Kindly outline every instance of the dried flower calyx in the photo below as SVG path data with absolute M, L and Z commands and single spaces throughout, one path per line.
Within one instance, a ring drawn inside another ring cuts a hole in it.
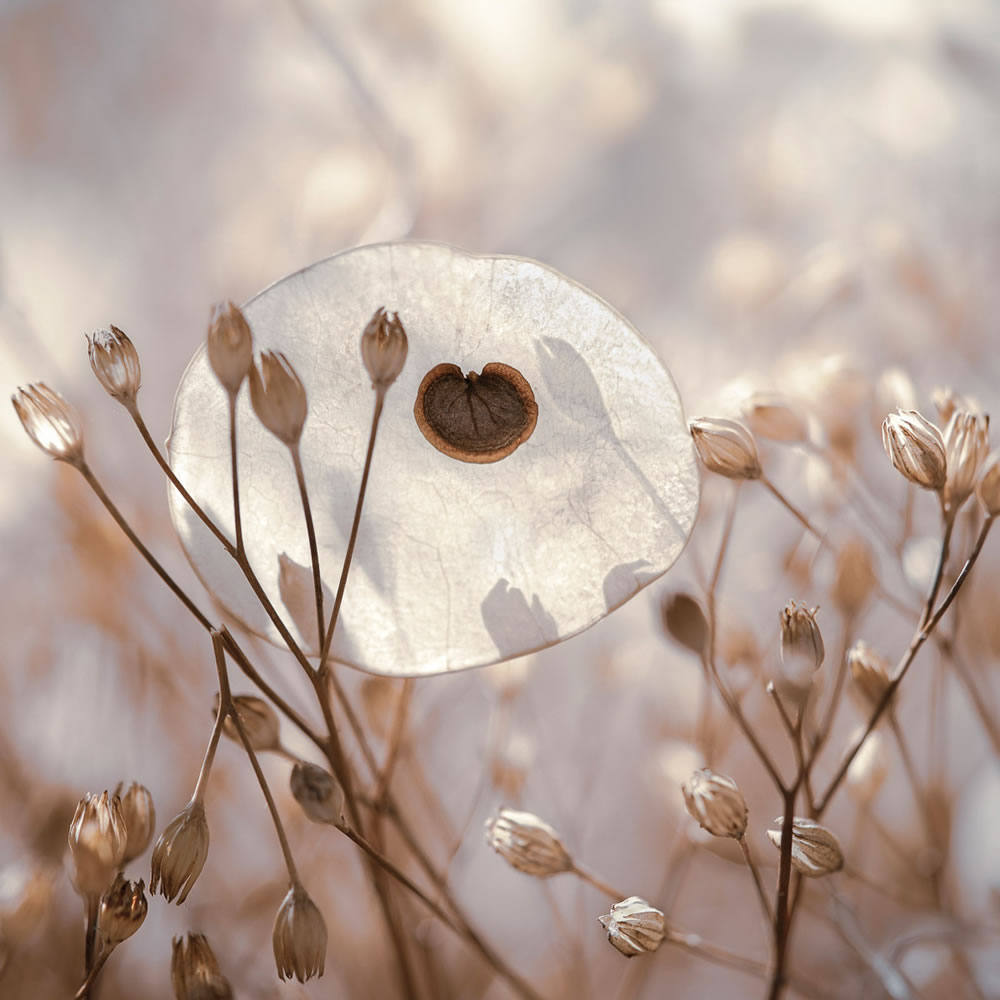
M 167 826 L 153 849 L 150 885 L 150 892 L 154 894 L 159 890 L 169 903 L 177 897 L 178 906 L 183 903 L 203 868 L 209 850 L 209 829 L 204 808 L 200 801 L 192 800 Z
M 88 794 L 79 802 L 70 826 L 68 838 L 72 867 L 71 877 L 75 888 L 83 897 L 98 899 L 111 883 L 123 860 L 126 848 L 127 834 L 118 796 L 110 796 L 106 790 L 100 796 Z
M 791 863 L 798 872 L 807 877 L 820 877 L 839 871 L 844 866 L 844 860 L 838 839 L 832 831 L 811 819 L 795 816 L 792 821 L 792 836 Z M 774 821 L 778 829 L 766 831 L 768 839 L 780 850 L 784 817 L 779 817 Z
M 689 421 L 689 428 L 698 456 L 708 470 L 728 478 L 741 479 L 758 479 L 763 472 L 753 435 L 743 424 L 729 419 L 700 417 Z
M 141 371 L 138 352 L 128 336 L 112 324 L 109 330 L 101 330 L 88 337 L 88 356 L 93 372 L 106 392 L 124 405 L 130 407 L 135 406 L 137 393 L 141 385 Z
M 52 458 L 80 467 L 83 462 L 83 434 L 80 419 L 74 408 L 58 393 L 42 382 L 19 388 L 11 397 L 14 408 L 25 430 L 35 444 Z
M 258 418 L 265 427 L 287 446 L 294 447 L 298 444 L 308 412 L 306 391 L 297 373 L 288 358 L 281 352 L 264 351 L 261 356 L 259 367 L 252 365 L 250 371 L 250 397 L 253 408 Z
M 361 350 L 363 362 L 372 381 L 373 388 L 384 390 L 394 382 L 404 367 L 408 350 L 406 333 L 397 313 L 389 315 L 384 308 L 380 307 L 366 326 L 361 339 Z
M 174 938 L 172 944 L 171 979 L 176 1000 L 232 1000 L 233 991 L 229 982 L 222 974 L 218 961 L 205 936 L 199 933 L 189 933 L 186 938 Z
M 273 929 L 273 948 L 279 976 L 283 981 L 294 976 L 300 983 L 315 977 L 321 977 L 324 973 L 327 942 L 327 929 L 322 915 L 301 884 L 294 883 L 286 895 L 276 916 Z
M 155 828 L 156 817 L 154 803 L 148 788 L 134 781 L 124 792 L 120 782 L 115 791 L 121 802 L 121 810 L 127 834 L 127 845 L 121 863 L 125 865 L 141 855 L 150 844 Z
M 293 766 L 290 778 L 290 790 L 310 821 L 338 826 L 343 826 L 347 823 L 344 811 L 345 800 L 343 791 L 338 781 L 323 768 L 304 761 L 297 761 Z
M 573 862 L 557 833 L 551 826 L 532 813 L 503 808 L 486 822 L 486 842 L 513 867 L 527 874 L 539 877 L 545 877 L 572 870 Z
M 740 838 L 745 834 L 748 818 L 748 811 L 746 803 L 736 784 L 731 778 L 718 774 L 707 768 L 703 768 L 694 772 L 681 786 L 688 814 L 704 829 L 714 836 Z
M 989 451 L 989 417 L 976 411 L 954 409 L 943 433 L 946 457 L 947 472 L 943 495 L 946 506 L 953 511 L 958 509 L 973 491 L 981 466 Z
M 135 933 L 144 921 L 147 911 L 148 905 L 144 892 L 144 884 L 141 879 L 135 883 L 130 883 L 120 871 L 114 881 L 102 897 L 98 913 L 98 929 L 105 946 L 112 947 L 118 945 Z
M 217 378 L 229 394 L 234 397 L 238 393 L 243 381 L 249 375 L 253 362 L 253 337 L 249 326 L 241 310 L 231 302 L 224 302 L 213 307 L 206 343 L 209 362 Z
M 606 930 L 609 942 L 627 958 L 656 951 L 664 939 L 667 928 L 664 913 L 640 897 L 632 896 L 614 904 L 609 914 L 601 916 L 599 920 Z
M 886 417 L 882 426 L 883 446 L 894 467 L 910 481 L 924 488 L 938 491 L 944 488 L 947 476 L 947 467 L 944 441 L 939 429 L 915 410 L 897 412 Z

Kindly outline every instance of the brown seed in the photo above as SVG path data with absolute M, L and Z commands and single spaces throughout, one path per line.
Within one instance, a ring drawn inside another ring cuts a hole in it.
M 531 436 L 536 424 L 538 409 L 531 387 L 519 371 L 505 364 L 494 362 L 484 366 L 481 373 L 471 371 L 465 376 L 457 365 L 445 363 L 435 366 L 424 377 L 418 390 L 414 410 L 416 422 L 427 440 L 442 453 L 462 461 L 482 464 L 494 462 L 506 457 Z

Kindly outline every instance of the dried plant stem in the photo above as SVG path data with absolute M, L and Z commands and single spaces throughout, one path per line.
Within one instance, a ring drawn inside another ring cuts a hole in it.
M 387 797 L 394 770 L 401 750 L 409 709 L 412 701 L 414 682 L 412 678 L 406 678 L 403 682 L 393 721 L 385 764 L 378 778 L 374 797 L 376 808 L 381 808 Z
M 946 511 L 942 500 L 943 535 L 933 579 L 921 616 L 920 622 L 921 628 L 930 618 L 941 584 L 945 567 L 950 553 L 950 544 L 955 522 L 955 511 Z
M 774 915 L 774 935 L 775 953 L 768 996 L 770 1000 L 778 1000 L 786 982 L 786 966 L 791 925 L 789 902 L 789 888 L 791 876 L 791 862 L 793 838 L 793 821 L 798 785 L 798 781 L 793 786 L 785 791 L 783 797 L 783 817 L 779 855 L 778 882 Z
M 289 447 L 299 490 L 307 532 L 317 614 L 317 646 L 322 642 L 324 630 L 323 591 L 317 541 L 306 482 L 302 465 L 299 444 L 297 443 Z
M 623 893 L 603 880 L 587 869 L 576 862 L 573 862 L 573 866 L 568 870 L 610 898 L 616 901 L 620 901 L 627 898 L 627 894 Z
M 752 856 L 751 849 L 745 835 L 738 837 L 737 841 L 753 880 L 766 922 L 769 927 L 774 923 L 774 916 L 767 893 L 764 887 L 760 871 Z
M 242 555 L 245 551 L 242 529 L 239 493 L 236 404 L 237 393 L 228 392 L 229 434 L 234 520 L 234 527 L 237 553 Z
M 92 995 L 90 991 L 100 966 L 95 964 L 97 937 L 97 921 L 100 899 L 96 896 L 87 896 L 85 900 L 85 944 L 84 967 L 85 978 L 81 989 L 83 997 L 91 1000 Z
M 105 963 L 116 946 L 112 945 L 104 947 L 88 967 L 88 971 L 83 982 L 75 994 L 73 1000 L 93 1000 L 96 993 L 95 982 Z M 96 910 L 93 924 L 96 933 Z M 93 940 L 91 940 L 91 948 L 93 949 Z M 89 935 L 89 923 L 88 925 L 88 937 Z
M 208 781 L 227 712 L 224 698 L 220 698 L 220 702 L 211 734 L 192 796 L 192 802 L 203 803 Z M 216 633 L 212 631 L 213 641 Z

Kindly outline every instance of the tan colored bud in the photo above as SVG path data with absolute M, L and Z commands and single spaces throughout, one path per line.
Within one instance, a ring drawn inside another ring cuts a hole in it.
M 258 418 L 267 429 L 291 448 L 298 444 L 308 412 L 306 391 L 293 366 L 283 353 L 266 351 L 261 354 L 260 369 L 255 365 L 250 368 L 250 395 L 253 408 Z
M 295 977 L 300 983 L 315 977 L 321 977 L 324 973 L 327 944 L 327 929 L 322 915 L 301 884 L 294 883 L 286 895 L 276 916 L 273 929 L 273 947 L 279 978 L 283 980 Z
M 145 919 L 148 906 L 144 891 L 144 884 L 141 879 L 135 883 L 130 883 L 120 871 L 111 886 L 105 892 L 101 900 L 98 912 L 98 930 L 106 947 L 115 947 L 137 931 Z
M 996 517 L 1000 512 L 1000 452 L 993 452 L 986 459 L 981 467 L 979 481 L 976 487 L 977 496 L 989 516 Z
M 664 627 L 668 636 L 681 645 L 700 656 L 706 652 L 709 632 L 706 616 L 700 604 L 688 593 L 681 592 L 666 595 L 661 604 L 661 614 Z
M 692 419 L 689 423 L 689 429 L 699 458 L 708 470 L 728 478 L 741 479 L 756 479 L 760 477 L 762 470 L 754 438 L 745 426 L 735 421 L 722 418 L 703 418 Z
M 752 433 L 757 437 L 779 442 L 793 443 L 806 441 L 808 437 L 808 426 L 805 418 L 799 407 L 789 398 L 777 393 L 754 392 L 750 397 L 745 408 L 747 422 Z
M 156 823 L 155 808 L 151 794 L 147 788 L 134 781 L 123 793 L 123 786 L 120 782 L 114 793 L 121 798 L 121 809 L 127 833 L 127 844 L 121 865 L 126 865 L 144 852 L 151 842 Z
M 980 468 L 989 451 L 989 417 L 980 413 L 955 409 L 948 422 L 943 435 L 945 447 L 947 470 L 944 498 L 947 507 L 953 511 L 958 509 L 972 492 L 977 480 Z
M 88 794 L 79 802 L 69 829 L 68 844 L 70 850 L 72 870 L 71 879 L 77 892 L 86 898 L 98 899 L 109 886 L 122 863 L 127 841 L 127 835 L 119 798 L 105 791 L 99 796 Z
M 746 803 L 736 784 L 731 778 L 718 774 L 706 767 L 695 771 L 681 787 L 688 813 L 703 828 L 714 836 L 737 838 L 743 837 L 747 827 L 748 811 Z
M 800 709 L 804 706 L 809 694 L 815 673 L 823 662 L 825 651 L 821 632 L 815 618 L 818 608 L 811 609 L 790 600 L 780 614 L 780 648 L 781 672 L 774 682 L 780 696 Z
M 879 655 L 864 642 L 859 640 L 848 650 L 847 663 L 853 683 L 852 687 L 866 712 L 871 713 L 881 702 L 890 685 L 889 664 L 887 660 Z
M 313 764 L 303 761 L 296 761 L 292 769 L 290 779 L 290 788 L 293 796 L 311 821 L 340 827 L 346 824 L 344 811 L 345 799 L 343 791 L 338 781 L 324 769 Z
M 212 310 L 206 345 L 209 362 L 218 380 L 232 397 L 237 394 L 244 380 L 250 372 L 253 364 L 253 337 L 249 326 L 241 310 L 232 301 L 218 304 Z
M 846 783 L 849 791 L 859 804 L 868 804 L 875 798 L 885 781 L 889 767 L 881 734 L 873 730 L 864 740 L 850 764 L 846 776 Z M 863 731 L 852 734 L 848 744 L 852 747 L 862 735 Z
M 863 539 L 857 537 L 847 540 L 837 555 L 832 593 L 833 600 L 836 606 L 846 618 L 855 618 L 865 606 L 877 586 L 878 582 L 872 553 L 870 547 Z
M 173 938 L 172 945 L 171 980 L 176 1000 L 233 1000 L 233 991 L 227 979 L 223 976 L 217 959 L 203 934 L 191 933 L 185 938 Z
M 397 313 L 393 313 L 391 318 L 381 306 L 375 313 L 363 332 L 361 340 L 361 351 L 364 364 L 371 379 L 373 388 L 385 389 L 394 382 L 404 367 L 408 351 L 408 344 L 405 331 Z
M 802 817 L 794 817 L 792 821 L 793 827 L 791 861 L 794 868 L 802 875 L 808 877 L 821 877 L 838 871 L 843 868 L 844 860 L 838 839 L 832 831 L 811 819 Z M 768 838 L 780 850 L 782 830 L 784 818 L 779 816 L 775 821 L 778 829 L 765 831 Z
M 152 857 L 150 891 L 153 895 L 159 890 L 169 903 L 177 897 L 177 906 L 183 903 L 201 872 L 208 854 L 210 837 L 204 807 L 200 802 L 192 800 L 167 826 L 154 847 Z
M 83 434 L 80 419 L 73 407 L 59 394 L 40 381 L 25 387 L 19 387 L 11 398 L 15 410 L 25 430 L 36 445 L 52 458 L 79 467 L 83 461 Z
M 655 952 L 662 942 L 666 934 L 667 927 L 664 913 L 640 897 L 632 896 L 612 905 L 610 913 L 598 918 L 606 930 L 609 942 L 626 957 Z
M 124 405 L 131 407 L 135 405 L 137 393 L 141 384 L 141 372 L 138 352 L 126 334 L 112 324 L 109 330 L 102 330 L 88 337 L 88 355 L 93 372 L 106 392 Z
M 263 699 L 252 695 L 233 695 L 232 700 L 237 710 L 245 732 L 252 748 L 256 752 L 274 751 L 280 747 L 280 721 L 273 707 Z M 232 717 L 228 714 L 223 723 L 223 730 L 227 737 L 242 746 L 242 741 Z M 217 692 L 214 697 L 212 711 L 213 718 L 217 716 L 221 697 Z
M 486 822 L 486 842 L 515 869 L 530 875 L 543 878 L 571 870 L 573 866 L 572 859 L 553 828 L 532 813 L 503 808 Z
M 882 426 L 883 446 L 894 467 L 907 479 L 919 486 L 936 491 L 943 489 L 947 476 L 946 454 L 943 438 L 938 428 L 915 410 L 897 412 L 886 417 Z

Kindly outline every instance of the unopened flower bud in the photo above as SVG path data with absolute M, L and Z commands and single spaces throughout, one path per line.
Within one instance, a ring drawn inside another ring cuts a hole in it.
M 252 749 L 256 752 L 264 752 L 274 750 L 280 747 L 280 721 L 273 707 L 263 699 L 252 695 L 234 695 L 232 700 Z M 242 746 L 242 741 L 231 715 L 227 715 L 223 723 L 223 732 L 231 739 Z M 217 716 L 219 708 L 220 698 L 216 692 L 212 710 L 213 717 Z
M 98 899 L 111 883 L 121 864 L 126 847 L 127 835 L 119 799 L 105 791 L 99 796 L 88 794 L 79 802 L 70 826 L 68 838 L 72 867 L 71 881 L 79 894 L 87 898 Z
M 980 468 L 989 451 L 989 417 L 979 413 L 956 409 L 951 415 L 943 435 L 946 455 L 947 473 L 944 491 L 944 499 L 948 508 L 953 511 L 958 509 L 970 495 L 976 483 Z
M 815 618 L 818 608 L 811 609 L 790 600 L 780 614 L 780 647 L 781 671 L 775 682 L 778 694 L 801 709 L 807 700 L 814 676 L 824 659 L 825 651 L 821 632 Z
M 121 782 L 114 793 L 121 798 L 121 809 L 127 833 L 127 845 L 122 861 L 123 866 L 142 854 L 151 842 L 155 827 L 155 809 L 151 794 L 147 788 L 134 781 L 124 792 Z
M 223 976 L 217 959 L 203 934 L 190 932 L 186 938 L 173 938 L 172 945 L 171 978 L 176 1000 L 233 1000 L 233 991 L 227 979 Z
M 361 340 L 361 351 L 364 364 L 372 381 L 373 388 L 385 389 L 394 382 L 402 370 L 406 360 L 408 349 L 408 344 L 405 331 L 397 313 L 393 313 L 391 318 L 381 306 L 375 313 L 363 332 Z
M 894 467 L 910 481 L 923 488 L 939 491 L 945 486 L 947 469 L 944 441 L 938 428 L 915 410 L 897 412 L 886 417 L 882 426 L 883 446 Z
M 103 895 L 98 912 L 98 930 L 106 947 L 116 946 L 134 934 L 144 921 L 148 906 L 144 891 L 144 884 L 141 879 L 135 883 L 130 883 L 120 871 L 112 884 Z
M 344 812 L 345 797 L 339 782 L 323 768 L 301 760 L 295 763 L 292 769 L 290 779 L 290 788 L 293 796 L 302 808 L 306 816 L 313 822 L 341 826 L 346 823 Z
M 209 829 L 203 805 L 193 799 L 167 826 L 154 847 L 152 857 L 150 892 L 154 894 L 159 890 L 169 903 L 177 897 L 177 906 L 183 903 L 203 868 L 209 849 Z
M 633 896 L 612 905 L 610 913 L 598 918 L 607 932 L 609 942 L 627 958 L 656 951 L 664 939 L 667 928 L 665 914 L 640 897 Z
M 751 395 L 746 405 L 746 417 L 750 428 L 755 436 L 774 441 L 792 443 L 805 441 L 808 437 L 808 428 L 807 423 L 800 409 L 789 399 L 781 394 L 758 392 Z
M 802 875 L 808 877 L 819 877 L 839 871 L 844 866 L 844 858 L 836 835 L 830 830 L 811 819 L 795 816 L 792 821 L 793 828 L 792 837 L 791 862 L 794 868 Z M 779 829 L 766 831 L 768 839 L 780 849 L 784 817 L 779 817 L 774 821 Z
M 292 448 L 298 444 L 308 412 L 306 391 L 293 366 L 283 353 L 266 351 L 261 354 L 260 369 L 254 364 L 250 370 L 250 395 L 253 409 L 263 425 L 286 445 Z
M 714 772 L 706 767 L 694 772 L 681 786 L 687 812 L 704 829 L 714 836 L 740 839 L 747 829 L 748 811 L 746 803 L 736 784 L 732 779 Z
M 854 618 L 863 609 L 878 583 L 871 549 L 863 539 L 856 537 L 847 541 L 840 550 L 836 560 L 832 596 L 836 606 L 846 618 Z
M 753 436 L 745 426 L 735 421 L 722 418 L 695 418 L 689 422 L 689 429 L 700 459 L 708 470 L 728 478 L 741 479 L 755 479 L 760 477 L 762 470 Z
M 322 915 L 301 884 L 295 883 L 288 891 L 276 916 L 273 929 L 273 947 L 279 978 L 285 980 L 294 976 L 300 983 L 315 977 L 321 977 L 324 973 L 327 944 L 327 929 Z
M 668 636 L 678 643 L 700 656 L 704 654 L 707 648 L 709 630 L 705 614 L 700 604 L 689 594 L 682 592 L 665 595 L 661 605 L 661 614 L 664 627 Z
M 112 324 L 109 330 L 100 330 L 88 338 L 88 355 L 92 369 L 99 382 L 109 395 L 128 407 L 134 406 L 141 383 L 141 372 L 138 352 L 126 334 Z
M 527 874 L 543 878 L 571 870 L 573 866 L 572 859 L 553 828 L 532 813 L 503 808 L 486 822 L 486 842 L 513 867 Z
M 209 362 L 218 380 L 232 397 L 237 394 L 244 380 L 250 372 L 253 364 L 253 337 L 249 326 L 241 310 L 230 301 L 215 306 L 212 311 L 206 343 Z
M 11 397 L 14 408 L 25 430 L 36 445 L 54 459 L 78 466 L 83 463 L 83 436 L 80 418 L 72 406 L 59 394 L 42 382 L 19 388 Z
M 888 661 L 873 650 L 864 642 L 859 640 L 849 650 L 847 656 L 847 664 L 851 674 L 852 686 L 865 711 L 871 713 L 880 704 L 890 684 Z
M 849 791 L 858 803 L 866 804 L 872 801 L 880 790 L 888 774 L 888 763 L 881 734 L 873 730 L 864 740 L 850 764 L 846 776 L 846 783 Z M 849 741 L 852 746 L 862 734 L 857 732 Z
M 996 517 L 1000 512 L 1000 452 L 993 452 L 985 460 L 980 471 L 980 478 L 976 487 L 976 491 L 980 501 L 989 516 Z

